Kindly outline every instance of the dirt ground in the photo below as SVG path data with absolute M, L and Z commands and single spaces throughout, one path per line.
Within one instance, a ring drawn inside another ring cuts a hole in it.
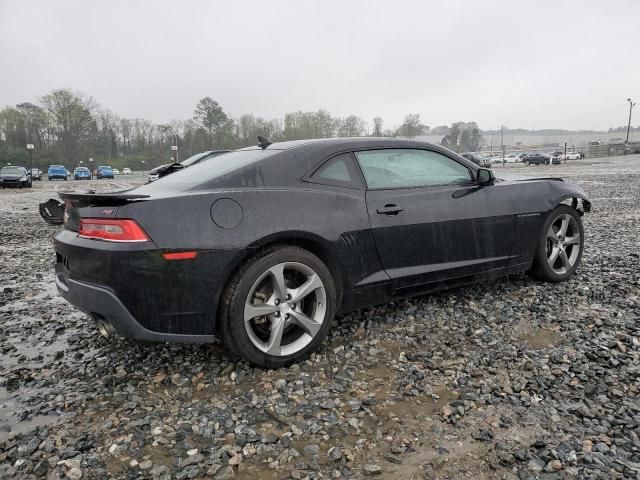
M 58 228 L 47 225 L 38 215 L 38 204 L 69 188 L 121 189 L 145 182 L 142 174 L 112 180 L 35 182 L 33 189 L 0 189 L 0 478 L 224 478 L 253 479 L 378 478 L 382 479 L 461 478 L 640 478 L 640 155 L 574 161 L 559 166 L 495 166 L 496 176 L 560 176 L 581 186 L 593 200 L 593 212 L 584 216 L 586 246 L 581 268 L 573 279 L 560 285 L 542 284 L 522 275 L 355 312 L 338 319 L 322 349 L 302 364 L 275 371 L 258 370 L 228 357 L 220 345 L 139 344 L 122 339 L 104 340 L 88 317 L 57 296 L 53 278 L 54 255 L 51 240 Z

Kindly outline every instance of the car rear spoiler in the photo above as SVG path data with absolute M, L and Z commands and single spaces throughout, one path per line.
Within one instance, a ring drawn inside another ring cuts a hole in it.
M 139 194 L 134 194 L 126 193 L 126 191 L 102 192 L 97 193 L 93 190 L 86 190 L 88 191 L 72 192 L 60 192 L 59 196 L 62 200 L 81 203 L 88 205 L 118 205 L 127 203 L 131 201 L 140 200 L 149 198 L 149 195 Z
M 46 202 L 39 204 L 39 210 L 40 214 L 45 221 L 52 225 L 62 225 L 64 222 L 64 216 L 67 202 L 84 206 L 117 205 L 122 205 L 131 201 L 147 199 L 150 195 L 130 194 L 123 192 L 103 192 L 97 193 L 92 190 L 78 192 L 63 192 L 59 193 L 60 198 L 64 201 L 60 202 L 54 199 L 50 199 Z

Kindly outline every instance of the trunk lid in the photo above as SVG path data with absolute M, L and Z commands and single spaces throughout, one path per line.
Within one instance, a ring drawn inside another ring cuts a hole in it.
M 149 195 L 128 193 L 128 191 L 116 192 L 104 192 L 87 191 L 83 192 L 63 192 L 59 194 L 60 198 L 64 201 L 64 227 L 75 232 L 79 231 L 80 218 L 116 218 L 119 206 L 136 201 L 142 201 L 149 198 Z

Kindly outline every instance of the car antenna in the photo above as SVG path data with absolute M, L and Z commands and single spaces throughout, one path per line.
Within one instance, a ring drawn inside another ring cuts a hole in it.
M 263 150 L 273 143 L 274 142 L 272 142 L 266 138 L 261 136 L 258 136 L 258 140 L 259 140 L 258 146 L 262 148 Z

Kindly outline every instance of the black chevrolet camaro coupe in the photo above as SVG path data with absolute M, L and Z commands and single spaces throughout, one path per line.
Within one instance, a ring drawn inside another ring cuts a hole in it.
M 414 295 L 526 270 L 539 280 L 555 282 L 570 278 L 580 263 L 584 240 L 581 216 L 590 210 L 590 202 L 580 188 L 556 178 L 510 181 L 495 179 L 492 173 L 444 148 L 419 141 L 384 138 L 340 138 L 272 143 L 262 138 L 259 145 L 228 153 L 134 189 L 115 192 L 81 192 L 60 194 L 66 203 L 65 226 L 55 237 L 57 287 L 63 296 L 96 319 L 99 330 L 107 336 L 113 333 L 140 340 L 206 342 L 220 336 L 230 351 L 261 367 L 281 367 L 303 358 L 323 342 L 335 315 L 388 301 L 395 296 Z

